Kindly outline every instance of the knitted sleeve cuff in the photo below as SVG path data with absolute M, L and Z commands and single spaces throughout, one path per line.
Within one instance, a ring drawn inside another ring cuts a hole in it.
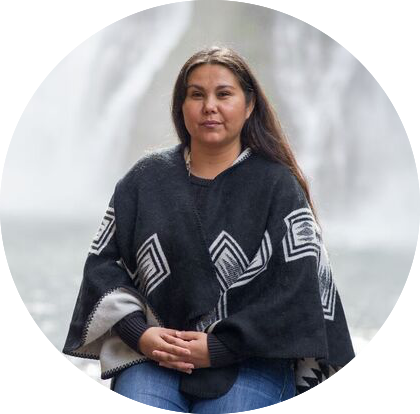
M 214 334 L 210 333 L 207 336 L 207 343 L 209 352 L 210 360 L 211 367 L 220 367 L 229 365 L 239 361 L 238 360 L 237 356 L 231 351 L 220 341 L 218 339 Z
M 124 343 L 125 343 L 137 352 L 141 352 L 139 350 L 138 344 L 141 336 L 146 330 L 149 327 L 146 322 L 143 312 L 139 311 L 136 311 L 130 314 L 129 314 L 114 325 L 114 328 Z

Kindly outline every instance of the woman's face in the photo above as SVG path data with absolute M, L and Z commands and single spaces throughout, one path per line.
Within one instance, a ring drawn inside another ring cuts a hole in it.
M 202 64 L 191 71 L 187 80 L 187 91 L 185 100 L 182 107 L 185 125 L 191 137 L 191 140 L 201 144 L 218 146 L 232 143 L 236 140 L 240 141 L 240 133 L 245 122 L 252 112 L 253 104 L 246 105 L 244 93 L 235 75 L 227 67 L 217 64 Z

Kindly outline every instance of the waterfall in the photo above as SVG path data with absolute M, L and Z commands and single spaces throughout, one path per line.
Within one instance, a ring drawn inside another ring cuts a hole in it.
M 286 126 L 290 141 L 295 149 L 299 163 L 308 179 L 315 199 L 319 206 L 320 215 L 335 243 L 359 248 L 376 245 L 388 248 L 413 249 L 417 239 L 419 195 L 415 163 L 407 135 L 394 107 L 381 87 L 363 65 L 345 49 L 328 36 L 305 23 L 278 12 L 273 31 L 274 51 L 276 62 L 276 79 L 281 109 L 280 118 Z
M 191 2 L 185 2 L 174 5 L 155 8 L 134 14 L 111 25 L 92 36 L 67 55 L 49 74 L 32 97 L 20 119 L 11 142 L 5 164 L 2 186 L 2 212 L 7 215 L 72 216 L 80 214 L 79 209 L 96 214 L 104 208 L 116 182 L 127 169 L 125 155 L 137 116 L 137 104 L 142 98 L 155 74 L 164 64 L 169 54 L 177 45 L 189 24 L 191 13 Z

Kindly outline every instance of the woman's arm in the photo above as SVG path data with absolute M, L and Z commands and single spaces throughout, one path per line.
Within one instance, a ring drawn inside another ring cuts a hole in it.
M 239 362 L 244 359 L 238 356 L 228 348 L 218 339 L 216 335 L 209 333 L 207 336 L 207 343 L 209 351 L 211 367 L 221 367 L 233 364 L 234 363 Z
M 137 352 L 141 352 L 140 347 L 140 341 L 143 334 L 150 327 L 147 323 L 142 312 L 140 310 L 128 315 L 113 326 L 115 330 L 123 341 L 134 350 Z M 238 361 L 239 358 L 222 343 L 217 338 L 214 334 L 207 334 L 207 345 L 211 367 L 219 367 L 229 365 Z M 176 337 L 172 337 L 167 340 L 171 343 L 176 343 Z M 184 342 L 181 342 L 182 347 L 186 346 Z
M 114 329 L 123 341 L 131 348 L 137 352 L 140 352 L 139 345 L 139 341 L 142 335 L 149 327 L 142 311 L 136 311 L 126 316 L 114 325 Z

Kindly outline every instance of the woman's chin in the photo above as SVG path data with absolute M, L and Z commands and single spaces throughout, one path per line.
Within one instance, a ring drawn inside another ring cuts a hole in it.
M 230 139 L 228 139 L 224 137 L 216 136 L 215 134 L 209 135 L 211 134 L 206 134 L 206 136 L 196 137 L 198 138 L 193 138 L 193 141 L 202 146 L 223 146 L 231 143 L 233 141 Z

